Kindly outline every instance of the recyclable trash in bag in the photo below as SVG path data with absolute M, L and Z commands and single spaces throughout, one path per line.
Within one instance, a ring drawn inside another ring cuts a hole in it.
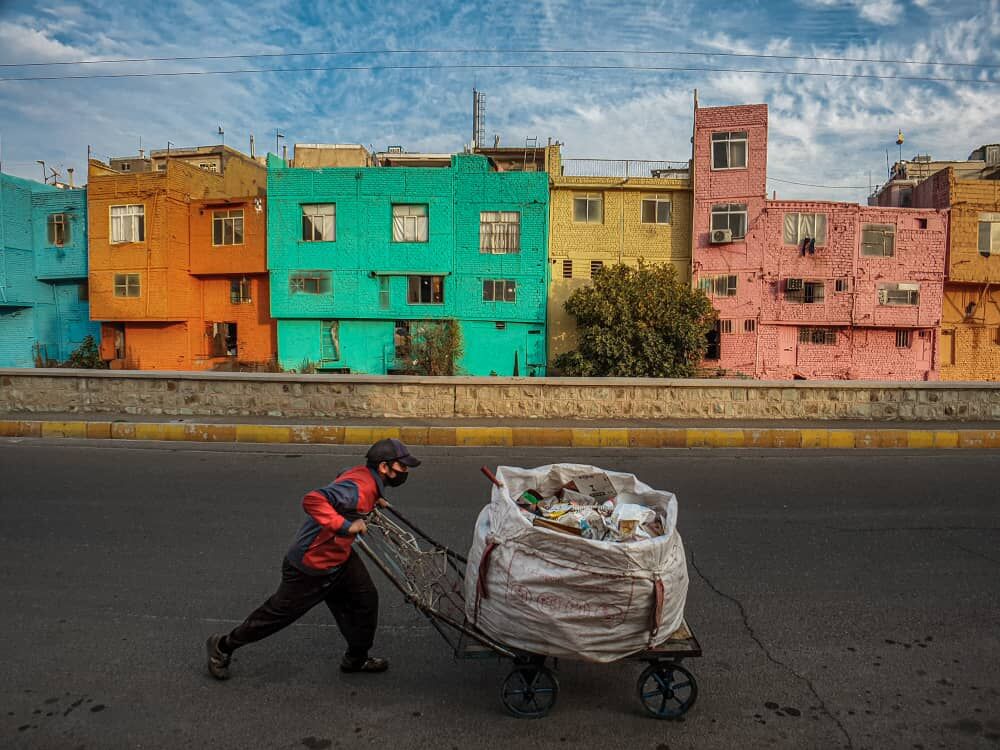
M 653 489 L 628 473 L 604 471 L 589 465 L 555 464 L 531 469 L 498 467 L 490 504 L 479 515 L 465 577 L 467 619 L 485 633 L 513 647 L 534 653 L 609 662 L 660 644 L 681 625 L 688 584 L 684 546 L 677 531 L 677 501 L 673 493 Z

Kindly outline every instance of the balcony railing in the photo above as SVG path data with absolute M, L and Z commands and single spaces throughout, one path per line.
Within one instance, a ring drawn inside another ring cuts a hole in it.
M 672 179 L 689 179 L 689 162 L 685 161 L 622 160 L 600 159 L 582 159 L 572 158 L 562 160 L 562 176 L 573 177 L 647 178 L 654 177 Z

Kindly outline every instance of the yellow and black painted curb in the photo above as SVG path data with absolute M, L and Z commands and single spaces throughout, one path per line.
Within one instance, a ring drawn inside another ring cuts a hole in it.
M 905 448 L 912 449 L 1000 449 L 1000 430 L 953 429 L 830 428 L 582 427 L 376 426 L 278 425 L 140 422 L 26 420 L 0 420 L 0 437 L 64 438 L 241 443 L 368 445 L 381 438 L 396 437 L 411 445 L 450 446 L 562 447 L 721 448 L 797 448 L 842 449 Z

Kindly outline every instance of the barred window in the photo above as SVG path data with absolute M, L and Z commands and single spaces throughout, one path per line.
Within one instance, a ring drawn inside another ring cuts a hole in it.
M 901 329 L 896 331 L 895 335 L 897 348 L 908 348 L 911 346 L 912 332 L 906 329 Z
M 720 333 L 732 334 L 734 330 L 733 320 L 729 319 L 724 320 L 719 320 L 719 329 Z
M 213 245 L 218 246 L 243 244 L 244 238 L 244 214 L 243 209 L 213 211 Z
M 302 204 L 302 240 L 307 242 L 336 241 L 336 204 Z
M 480 252 L 497 254 L 516 253 L 520 252 L 520 213 L 515 211 L 480 212 Z
M 832 345 L 836 345 L 837 341 L 837 333 L 836 329 L 828 328 L 800 328 L 798 338 L 799 344 Z
M 717 297 L 722 297 L 735 296 L 737 292 L 737 275 L 720 275 L 722 276 L 703 277 L 699 279 L 699 288 L 710 296 Z
M 573 278 L 573 261 L 570 259 L 564 259 L 562 262 L 562 278 Z
M 600 260 L 592 260 L 590 264 L 590 274 L 591 278 L 594 278 L 596 274 L 603 270 L 604 266 L 604 262 Z
M 756 320 L 752 319 L 746 319 L 744 322 L 744 333 L 751 333 L 755 332 L 756 328 Z

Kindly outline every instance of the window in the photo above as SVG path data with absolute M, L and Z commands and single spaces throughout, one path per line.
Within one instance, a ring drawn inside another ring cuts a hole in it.
M 63 246 L 68 244 L 70 236 L 69 231 L 69 218 L 67 214 L 61 213 L 49 215 L 47 223 L 48 244 L 54 246 Z
M 592 260 L 590 264 L 590 274 L 592 278 L 605 267 L 603 261 L 597 260 Z
M 603 220 L 603 196 L 599 193 L 576 194 L 573 199 L 573 221 L 587 223 L 601 223 Z
M 850 292 L 850 278 L 840 278 L 835 280 L 835 292 Z
M 978 227 L 978 251 L 983 257 L 988 257 L 992 255 L 1000 255 L 1000 213 L 980 213 Z
M 825 246 L 827 239 L 827 218 L 825 214 L 815 213 L 804 213 L 790 212 L 784 214 L 783 241 L 785 245 L 800 245 L 806 240 L 815 240 L 815 246 Z
M 503 211 L 499 212 L 480 212 L 480 252 L 497 254 L 516 253 L 520 252 L 520 213 L 512 211 Z
M 305 271 L 293 273 L 290 277 L 289 284 L 289 290 L 291 294 L 301 293 L 310 294 L 332 294 L 332 287 L 331 276 L 329 272 L 317 271 Z
M 881 305 L 898 306 L 911 306 L 919 304 L 919 284 L 915 283 L 901 283 L 897 284 L 886 284 L 878 286 L 878 303 Z
M 78 285 L 78 301 L 89 301 L 89 281 L 84 281 Z
M 379 276 L 379 303 L 380 309 L 389 309 L 391 301 L 390 292 L 390 277 L 386 276 Z
M 393 242 L 428 242 L 428 209 L 427 205 L 405 204 L 393 204 L 392 209 Z
M 213 211 L 213 246 L 234 245 L 242 245 L 244 240 L 244 229 L 243 222 L 244 218 L 243 209 Z
M 339 344 L 339 321 L 321 321 L 320 348 L 320 361 L 335 361 L 340 359 Z
M 641 200 L 641 222 L 644 224 L 669 224 L 671 220 L 671 201 L 669 196 L 661 195 L 656 195 L 644 198 Z
M 756 328 L 756 320 L 752 319 L 745 319 L 744 322 L 744 333 L 751 333 L 755 332 Z
M 237 323 L 206 323 L 206 354 L 210 357 L 216 357 L 237 356 L 238 352 Z
M 745 168 L 747 164 L 747 131 L 734 131 L 712 133 L 712 169 L 732 169 Z
M 515 302 L 516 292 L 516 280 L 485 280 L 483 284 L 483 301 L 506 302 Z
M 728 229 L 732 232 L 733 239 L 745 238 L 747 226 L 747 204 L 718 204 L 712 207 L 711 222 L 711 230 Z
M 335 204 L 303 204 L 302 209 L 302 241 L 310 242 L 335 241 L 336 237 L 335 223 L 336 209 Z
M 737 275 L 720 275 L 722 276 L 704 277 L 699 280 L 699 288 L 710 296 L 719 297 L 735 296 L 737 288 Z
M 570 259 L 566 259 L 562 261 L 562 278 L 573 278 L 573 261 Z
M 836 345 L 837 341 L 837 333 L 836 329 L 826 328 L 800 328 L 798 338 L 799 344 L 832 345 Z
M 729 319 L 725 320 L 719 320 L 719 329 L 720 333 L 732 334 L 734 329 L 733 320 Z
M 825 287 L 823 282 L 815 281 L 804 281 L 800 279 L 792 279 L 790 278 L 785 280 L 785 299 L 790 301 L 811 304 L 823 302 L 825 298 Z
M 213 173 L 218 171 L 218 165 L 214 162 L 199 162 L 198 167 L 202 169 Z
M 114 296 L 119 297 L 140 297 L 140 274 L 133 274 L 114 274 Z
M 230 279 L 230 298 L 231 304 L 248 304 L 252 303 L 251 292 L 251 283 L 247 278 L 240 279 Z
M 864 224 L 862 228 L 861 251 L 862 256 L 874 256 L 889 257 L 894 255 L 894 246 L 895 224 Z
M 919 230 L 926 230 L 928 227 L 928 220 L 925 218 L 916 218 L 916 228 Z
M 408 281 L 408 304 L 443 304 L 443 276 L 409 276 Z
M 716 320 L 713 326 L 706 335 L 706 348 L 705 359 L 714 361 L 721 359 L 721 348 L 720 321 Z
M 143 242 L 145 238 L 144 225 L 144 205 L 137 204 L 133 205 L 110 206 L 111 224 L 111 243 Z
M 897 330 L 895 336 L 897 348 L 909 348 L 911 345 L 911 330 Z
M 121 171 L 125 172 L 126 171 L 131 171 L 131 163 L 129 162 L 123 162 L 120 166 Z
M 504 321 L 496 321 L 495 324 L 495 329 L 498 330 L 505 330 L 506 328 L 506 322 Z
M 941 362 L 941 366 L 954 365 L 956 361 L 955 342 L 954 329 L 942 329 L 940 342 Z

